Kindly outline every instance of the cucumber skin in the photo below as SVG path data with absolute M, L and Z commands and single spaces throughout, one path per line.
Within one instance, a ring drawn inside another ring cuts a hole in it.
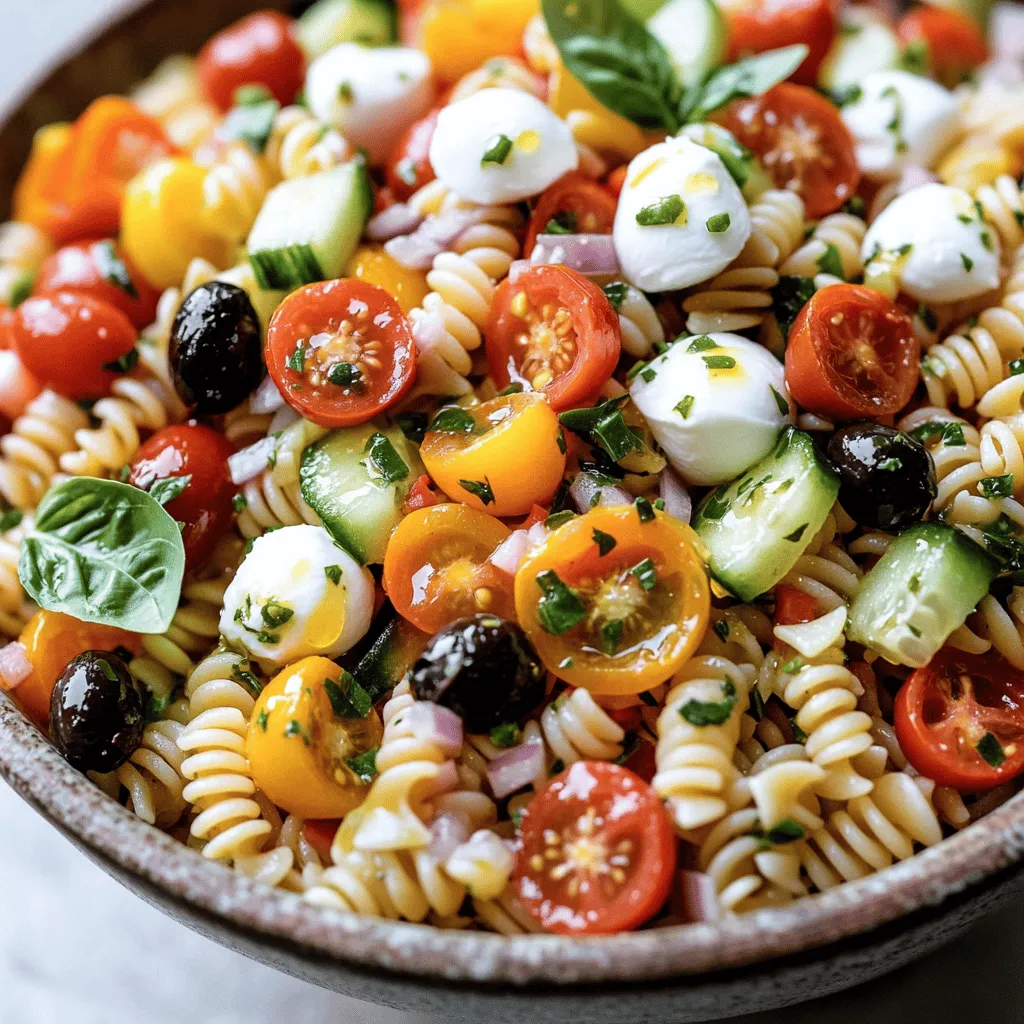
M 298 18 L 296 30 L 300 44 L 310 62 L 340 43 L 365 41 L 370 45 L 388 45 L 397 41 L 397 21 L 395 7 L 387 0 L 320 0 Z
M 397 685 L 421 654 L 429 637 L 397 615 L 386 626 L 355 668 L 354 675 L 376 704 Z
M 918 668 L 928 663 L 941 648 L 950 634 L 962 624 L 988 591 L 997 574 L 995 565 L 981 547 L 958 530 L 942 523 L 921 523 L 909 528 L 900 535 L 865 577 L 852 603 L 846 632 L 849 639 L 875 650 L 896 663 Z M 905 652 L 888 643 L 878 623 L 881 612 L 891 615 L 908 603 L 905 596 L 911 594 L 910 581 L 915 575 L 928 577 L 917 584 L 927 593 L 929 583 L 934 594 L 941 594 L 948 617 L 938 634 L 920 637 L 922 651 L 931 650 L 909 659 Z M 922 567 L 912 547 L 922 540 L 934 557 Z M 943 577 L 941 590 L 936 587 L 936 575 L 941 572 Z
M 725 519 L 707 519 L 705 512 L 712 499 L 721 494 L 731 494 L 730 505 L 736 500 L 735 489 L 746 477 L 763 475 L 768 466 L 778 464 L 779 443 L 771 454 L 730 483 L 714 490 L 701 502 L 692 526 L 706 548 L 709 574 L 712 578 L 745 603 L 750 603 L 777 584 L 793 567 L 826 520 L 838 496 L 840 482 L 838 473 L 822 459 L 809 435 L 792 427 L 787 427 L 780 435 L 780 441 L 788 435 L 789 441 L 780 458 L 793 457 L 795 445 L 806 462 L 806 468 L 786 493 L 807 502 L 810 485 L 817 489 L 819 496 L 814 507 L 805 510 L 797 517 L 807 523 L 799 542 L 785 541 L 783 533 L 773 542 L 766 541 L 758 547 L 758 563 L 732 567 L 724 563 L 718 552 L 729 553 L 730 530 L 722 525 Z M 788 528 L 796 529 L 802 523 Z

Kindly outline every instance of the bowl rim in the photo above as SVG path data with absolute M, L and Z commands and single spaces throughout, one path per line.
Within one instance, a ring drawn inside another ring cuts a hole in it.
M 745 967 L 814 949 L 861 934 L 927 907 L 934 907 L 1024 859 L 1024 792 L 938 845 L 871 876 L 783 906 L 711 923 L 680 925 L 610 936 L 587 938 L 538 935 L 508 937 L 481 932 L 451 931 L 316 908 L 293 894 L 271 889 L 214 862 L 136 817 L 71 768 L 6 694 L 0 691 L 0 776 L 40 813 L 103 861 L 143 880 L 175 902 L 185 903 L 238 929 L 281 941 L 297 954 L 316 954 L 357 965 L 450 982 L 521 986 L 533 984 L 560 986 L 678 978 Z M 5 98 L 0 107 L 0 127 L 60 68 L 94 42 L 119 30 L 123 22 L 163 0 L 123 0 L 85 31 L 62 43 L 51 61 Z

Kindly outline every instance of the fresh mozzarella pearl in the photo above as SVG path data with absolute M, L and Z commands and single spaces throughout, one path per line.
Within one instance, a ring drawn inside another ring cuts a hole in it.
M 905 293 L 918 300 L 936 303 L 958 301 L 980 295 L 997 287 L 1000 281 L 999 239 L 994 230 L 982 220 L 970 195 L 962 189 L 937 183 L 927 183 L 899 196 L 876 219 L 865 236 L 862 252 L 865 261 L 878 256 L 891 263 Z
M 714 277 L 736 258 L 750 236 L 751 224 L 748 208 L 740 191 L 717 154 L 685 137 L 675 137 L 654 146 L 637 156 L 630 164 L 615 219 L 613 238 L 622 269 L 629 282 L 643 291 L 658 292 L 688 287 Z M 666 217 L 676 209 L 680 213 L 669 223 L 650 223 Z
M 783 365 L 763 347 L 732 333 L 717 333 L 681 340 L 648 366 L 656 375 L 648 381 L 637 375 L 630 394 L 673 467 L 691 484 L 714 485 L 732 480 L 770 452 L 783 426 L 793 421 L 793 409 L 785 382 Z M 734 366 L 714 368 L 723 358 L 734 360 Z
M 369 630 L 374 604 L 374 581 L 369 572 L 338 547 L 322 527 L 299 525 L 273 531 L 256 540 L 225 593 L 219 631 L 227 640 L 240 644 L 261 662 L 280 667 L 313 654 L 334 659 L 349 650 Z
M 958 106 L 953 94 L 929 79 L 902 71 L 880 71 L 867 74 L 860 83 L 860 97 L 840 108 L 842 119 L 854 137 L 858 162 L 863 172 L 871 177 L 886 178 L 898 176 L 906 166 L 930 167 L 948 146 L 957 132 Z
M 305 96 L 311 111 L 321 121 L 336 127 L 353 146 L 366 148 L 372 163 L 382 163 L 404 130 L 428 112 L 433 102 L 434 87 L 429 59 L 419 50 L 401 47 L 368 48 L 355 43 L 342 43 L 323 54 L 307 69 Z
M 539 194 L 559 178 L 578 167 L 578 152 L 569 127 L 543 103 L 531 94 L 509 88 L 489 88 L 449 105 L 441 110 L 430 148 L 430 162 L 439 180 L 460 197 L 482 204 L 518 202 Z M 491 153 L 495 159 L 485 162 L 485 155 Z

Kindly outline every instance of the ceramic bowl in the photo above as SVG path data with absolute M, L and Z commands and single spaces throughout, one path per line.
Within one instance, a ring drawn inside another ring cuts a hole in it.
M 259 887 L 142 823 L 72 770 L 4 695 L 0 693 L 0 775 L 85 854 L 137 894 L 195 930 L 260 961 L 321 986 L 376 1003 L 477 1021 L 704 1021 L 791 1004 L 845 988 L 895 969 L 960 933 L 997 904 L 1024 889 L 1024 793 L 939 846 L 879 874 L 810 899 L 718 923 L 674 927 L 603 938 L 505 937 L 473 932 L 444 932 L 425 927 L 318 910 L 304 905 L 298 897 Z M 93 40 L 70 42 L 63 60 L 43 83 L 27 83 L 23 96 L 13 100 L 0 136 L 0 207 L 5 206 L 34 131 L 45 122 L 73 118 L 95 95 L 125 90 L 170 53 L 195 50 L 216 30 L 253 8 L 268 6 L 255 0 L 137 0 L 122 4 L 118 15 Z

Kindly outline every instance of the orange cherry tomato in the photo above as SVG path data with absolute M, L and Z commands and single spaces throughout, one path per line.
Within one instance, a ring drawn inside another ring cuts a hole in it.
M 617 315 L 602 290 L 582 275 L 563 266 L 544 265 L 526 268 L 514 284 L 509 277 L 497 288 L 486 330 L 486 352 L 492 378 L 500 389 L 515 380 L 545 395 L 555 412 L 589 403 L 616 369 L 621 350 L 621 337 Z
M 796 191 L 803 198 L 808 218 L 817 219 L 835 211 L 856 192 L 860 177 L 853 139 L 832 103 L 805 86 L 782 83 L 761 96 L 736 101 L 715 117 L 737 137 L 738 141 L 755 152 L 778 187 Z
M 795 587 L 780 583 L 775 589 L 776 608 L 775 613 L 775 625 L 793 625 L 812 621 L 818 617 L 818 601 L 812 596 L 807 594 Z
M 43 384 L 71 399 L 98 398 L 108 394 L 112 382 L 125 371 L 116 364 L 134 348 L 138 333 L 124 314 L 112 306 L 89 296 L 65 292 L 27 299 L 17 308 L 12 329 L 14 347 L 27 370 Z
M 949 87 L 957 85 L 972 71 L 987 60 L 989 50 L 984 34 L 974 19 L 949 7 L 934 6 L 929 4 L 917 7 L 905 15 L 897 26 L 897 34 L 904 44 L 926 44 L 929 72 Z
M 548 233 L 611 234 L 617 206 L 616 199 L 608 190 L 577 172 L 570 172 L 552 185 L 540 196 L 530 220 L 523 252 L 528 257 L 533 251 L 538 235 Z
M 857 285 L 835 284 L 818 291 L 799 313 L 791 329 L 786 356 L 786 382 L 795 401 L 807 411 L 840 419 L 876 418 L 894 414 L 907 405 L 917 386 L 920 346 L 908 316 L 898 305 L 874 290 Z
M 198 71 L 201 87 L 210 101 L 225 112 L 233 106 L 236 91 L 243 86 L 262 85 L 283 105 L 291 104 L 302 87 L 305 73 L 305 57 L 293 34 L 293 21 L 278 11 L 264 10 L 246 16 L 215 35 L 203 47 L 198 56 Z
M 710 599 L 707 575 L 690 528 L 667 514 L 651 510 L 642 518 L 637 506 L 598 507 L 552 531 L 521 563 L 515 577 L 516 617 L 547 668 L 561 679 L 597 694 L 636 694 L 650 689 L 669 679 L 700 643 L 708 623 Z
M 436 176 L 429 158 L 429 150 L 436 127 L 440 109 L 436 109 L 409 127 L 396 144 L 386 164 L 386 178 L 388 186 L 396 200 L 403 202 L 410 198 L 416 191 L 435 180 Z
M 1009 782 L 1024 772 L 1024 677 L 997 654 L 972 655 L 945 647 L 926 667 L 916 670 L 903 685 L 895 701 L 894 726 L 901 748 L 914 768 L 925 777 L 965 793 L 981 792 Z
M 154 322 L 160 292 L 149 284 L 113 239 L 78 242 L 65 246 L 48 257 L 42 266 L 35 284 L 34 294 L 39 295 L 60 291 L 86 295 L 114 306 L 127 316 L 140 331 Z
M 606 180 L 606 186 L 613 196 L 619 197 L 625 185 L 628 175 L 628 164 L 624 164 L 612 171 L 608 176 Z
M 807 45 L 810 52 L 792 77 L 795 82 L 810 86 L 817 84 L 819 68 L 834 40 L 838 25 L 836 4 L 830 0 L 725 0 L 721 7 L 728 28 L 729 44 L 728 59 L 734 61 L 744 56 L 799 43 Z
M 413 512 L 404 518 L 392 534 L 384 559 L 383 585 L 393 605 L 401 616 L 426 633 L 434 634 L 456 619 L 486 611 L 514 619 L 514 605 L 507 576 L 486 560 L 511 533 L 498 519 L 464 505 L 442 504 Z
M 304 417 L 326 428 L 363 424 L 402 398 L 412 386 L 415 370 L 415 348 L 410 326 L 397 301 L 382 288 L 360 280 L 346 279 L 311 284 L 292 293 L 278 308 L 270 322 L 266 344 L 266 362 L 270 374 L 285 400 Z
M 524 813 L 512 882 L 526 910 L 548 932 L 573 935 L 597 935 L 633 930 L 654 916 L 668 897 L 676 864 L 675 832 L 660 800 L 648 784 L 628 769 L 611 763 L 581 761 L 559 775 L 529 803 Z
M 51 694 L 61 673 L 71 660 L 88 650 L 111 651 L 122 646 L 137 655 L 141 648 L 138 635 L 112 627 L 87 623 L 62 613 L 41 610 L 30 619 L 18 640 L 25 647 L 33 671 L 12 693 L 17 703 L 31 720 L 44 731 L 48 731 Z

